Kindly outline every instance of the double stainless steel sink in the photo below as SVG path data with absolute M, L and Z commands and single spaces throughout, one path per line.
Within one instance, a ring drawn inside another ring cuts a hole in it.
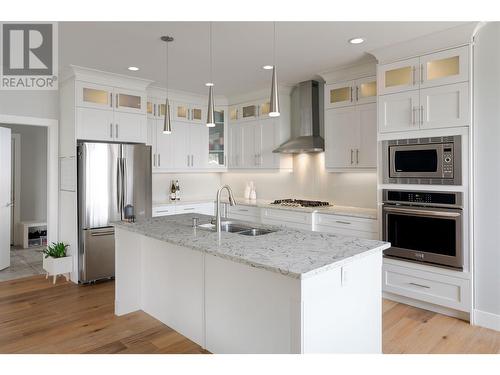
M 237 223 L 229 221 L 223 221 L 221 224 L 221 231 L 226 232 L 238 234 L 248 236 L 258 236 L 274 232 L 276 231 L 274 230 L 263 228 L 258 228 L 246 225 L 241 223 Z M 215 224 L 207 223 L 209 224 L 203 224 L 197 226 L 200 228 L 215 231 Z

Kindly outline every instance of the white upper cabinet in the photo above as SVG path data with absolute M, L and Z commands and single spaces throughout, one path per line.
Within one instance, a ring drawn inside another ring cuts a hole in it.
M 76 138 L 82 140 L 89 140 L 112 141 L 114 140 L 114 116 L 113 111 L 99 109 L 80 107 L 76 107 Z
M 115 111 L 141 114 L 146 113 L 146 100 L 144 94 L 141 92 L 114 88 L 114 99 L 113 103 Z
M 420 106 L 419 90 L 413 90 L 400 93 L 378 96 L 378 120 L 379 132 L 383 133 L 388 132 L 394 132 L 411 130 L 415 130 L 419 128 L 419 118 L 420 114 L 419 110 Z
M 205 123 L 206 119 L 205 110 L 203 106 L 186 103 L 175 102 L 171 108 L 172 112 L 172 120 L 185 122 L 196 123 L 200 124 Z
M 354 98 L 354 81 L 349 81 L 347 82 L 337 83 L 326 86 L 326 92 L 325 99 L 326 103 L 325 108 L 335 108 L 348 106 L 353 104 Z
M 469 62 L 469 45 L 430 54 L 390 64 L 378 65 L 378 113 L 379 133 L 414 130 L 466 126 L 470 125 Z
M 419 84 L 417 75 L 418 73 L 419 57 L 393 63 L 381 65 L 378 66 L 377 81 L 378 95 L 382 95 L 417 89 L 419 88 Z
M 275 119 L 271 118 L 260 121 L 259 125 L 256 129 L 255 147 L 257 166 L 266 169 L 279 168 L 279 155 L 272 152 L 276 147 L 276 141 L 279 137 L 278 130 Z
M 107 110 L 113 110 L 113 87 L 78 81 L 77 81 L 75 85 L 76 93 L 76 105 L 79 107 L 83 107 L 100 109 Z
M 146 124 L 147 118 L 143 115 L 139 115 L 132 113 L 123 112 L 115 111 L 114 114 L 114 137 L 115 141 L 145 143 L 147 135 Z
M 326 168 L 332 170 L 361 169 L 369 169 L 376 168 L 376 147 L 377 143 L 376 138 L 376 103 L 327 110 L 325 116 L 325 164 Z
M 365 104 L 375 102 L 377 97 L 377 81 L 375 76 L 367 77 L 356 80 L 347 81 L 340 83 L 336 83 L 325 86 L 325 109 L 337 108 L 359 104 Z
M 420 57 L 420 69 L 419 73 L 420 83 L 420 88 L 424 88 L 467 81 L 469 80 L 469 46 L 465 46 L 459 48 L 426 55 Z
M 420 128 L 441 128 L 457 126 L 467 126 L 470 122 L 469 82 L 464 82 L 456 84 L 432 87 L 421 90 L 420 95 L 421 112 L 420 119 Z

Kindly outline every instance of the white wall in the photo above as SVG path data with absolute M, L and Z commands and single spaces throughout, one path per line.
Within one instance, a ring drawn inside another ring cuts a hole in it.
M 20 134 L 21 138 L 21 183 L 20 206 L 21 210 L 20 217 L 21 221 L 39 220 L 43 221 L 47 221 L 47 128 L 43 127 L 22 125 L 6 125 L 2 124 L 1 126 L 10 128 L 13 134 Z
M 498 164 L 500 160 L 500 43 L 500 22 L 488 23 L 481 29 L 475 40 L 474 55 L 474 185 L 474 270 L 476 323 L 500 330 L 500 169 Z
M 215 199 L 217 189 L 220 187 L 221 182 L 220 177 L 220 173 L 193 173 L 163 174 L 153 174 L 152 179 L 152 198 L 153 202 L 163 202 L 168 201 L 168 195 L 170 192 L 171 180 L 179 180 L 179 184 L 181 189 L 181 199 Z
M 377 182 L 376 173 L 327 173 L 324 169 L 324 153 L 318 154 L 302 154 L 294 156 L 293 163 L 293 171 L 249 173 L 237 173 L 233 172 L 222 174 L 220 182 L 231 185 L 236 196 L 243 196 L 246 181 L 255 181 L 258 199 L 298 198 L 329 201 L 337 205 L 376 208 L 376 194 Z
M 13 90 L 4 90 L 0 92 L 0 114 L 33 117 L 56 119 L 59 119 L 59 102 L 58 91 L 33 91 L 21 90 L 17 91 Z

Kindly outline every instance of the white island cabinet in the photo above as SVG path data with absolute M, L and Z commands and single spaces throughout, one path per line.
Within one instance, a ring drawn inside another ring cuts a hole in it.
M 212 231 L 192 227 L 193 213 L 150 219 L 139 223 L 116 223 L 116 289 L 115 314 L 122 315 L 141 309 L 212 353 L 381 353 L 381 334 L 382 322 L 380 273 L 382 265 L 382 250 L 388 247 L 388 243 L 286 228 L 266 227 L 276 231 L 256 237 L 224 232 L 219 235 Z M 210 221 L 210 216 L 197 215 L 202 223 Z

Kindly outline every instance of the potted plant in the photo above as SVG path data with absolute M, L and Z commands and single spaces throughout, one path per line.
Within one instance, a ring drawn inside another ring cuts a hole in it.
M 66 280 L 69 280 L 69 274 L 73 269 L 73 261 L 72 256 L 67 255 L 67 249 L 69 245 L 65 244 L 62 241 L 57 243 L 53 243 L 49 246 L 46 247 L 43 251 L 44 256 L 43 261 L 43 267 L 46 272 L 46 279 L 50 276 L 54 276 L 53 283 L 55 284 L 57 276 L 61 274 L 65 274 Z

